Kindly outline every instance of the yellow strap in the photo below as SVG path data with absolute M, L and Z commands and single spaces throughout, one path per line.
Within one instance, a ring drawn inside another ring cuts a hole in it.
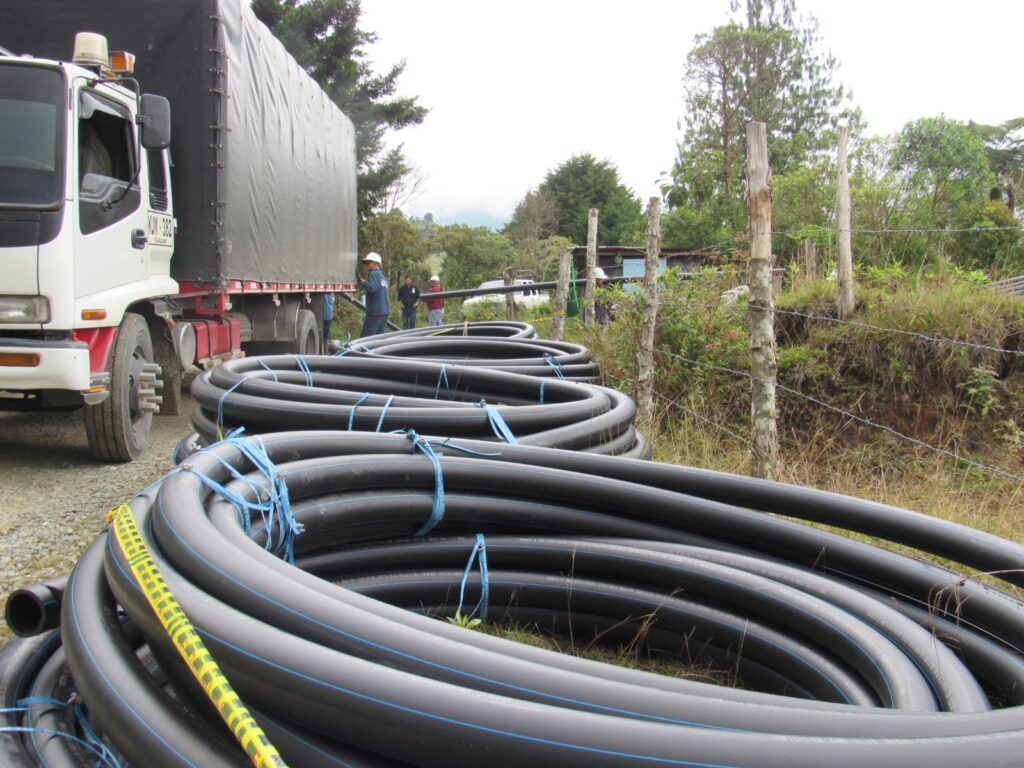
M 179 653 L 256 768 L 286 768 L 286 764 L 226 679 L 160 574 L 139 532 L 134 515 L 127 504 L 123 504 L 108 513 L 107 522 L 112 523 L 115 537 L 131 568 L 134 577 Z

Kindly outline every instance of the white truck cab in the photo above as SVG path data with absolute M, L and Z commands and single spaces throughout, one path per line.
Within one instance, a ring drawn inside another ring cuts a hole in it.
M 152 414 L 159 409 L 159 366 L 155 363 L 150 329 L 144 317 L 128 310 L 147 300 L 176 293 L 177 285 L 168 272 L 175 238 L 167 153 L 170 136 L 169 109 L 164 98 L 141 95 L 126 69 L 130 55 L 107 56 L 105 40 L 96 35 L 79 35 L 73 63 L 0 54 L 0 284 L 0 407 L 86 404 L 90 444 L 97 454 L 112 461 L 132 459 L 144 448 Z

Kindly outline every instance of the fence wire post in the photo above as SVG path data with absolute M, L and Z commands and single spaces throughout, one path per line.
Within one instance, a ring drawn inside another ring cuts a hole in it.
M 587 325 L 593 326 L 596 317 L 595 308 L 595 300 L 596 284 L 595 280 L 597 248 L 598 208 L 590 208 L 588 215 L 588 232 L 586 262 L 586 288 L 584 308 L 584 320 Z
M 644 429 L 652 429 L 654 424 L 654 405 L 653 401 L 654 379 L 654 342 L 658 303 L 658 270 L 660 254 L 660 197 L 650 197 L 647 212 L 648 220 L 643 299 L 643 321 L 639 347 L 637 355 L 638 368 L 637 390 L 638 422 Z
M 514 297 L 514 293 L 510 292 L 505 295 L 507 321 L 516 321 L 516 309 Z M 515 269 L 510 267 L 504 270 L 504 285 L 512 287 L 515 283 Z
M 774 332 L 774 310 L 772 276 L 771 223 L 772 183 L 768 157 L 766 124 L 761 121 L 747 124 L 747 194 L 751 247 L 748 282 L 750 291 L 748 307 L 751 360 L 751 474 L 757 478 L 773 479 L 777 470 L 778 452 L 776 389 L 777 366 Z
M 849 127 L 844 125 L 838 128 L 838 173 L 837 196 L 838 258 L 837 277 L 838 293 L 837 306 L 839 319 L 848 320 L 854 314 L 855 304 L 853 277 L 851 235 L 851 206 L 847 154 Z
M 810 284 L 815 282 L 817 278 L 815 241 L 814 237 L 807 237 L 803 242 L 800 251 L 802 261 L 803 279 L 804 284 Z
M 567 300 L 569 293 L 570 268 L 572 256 L 571 250 L 560 254 L 557 282 L 554 299 L 551 339 L 555 341 L 561 341 L 563 336 Z

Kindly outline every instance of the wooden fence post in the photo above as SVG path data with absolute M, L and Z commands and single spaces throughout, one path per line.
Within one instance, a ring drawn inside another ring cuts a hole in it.
M 584 310 L 584 320 L 586 324 L 592 326 L 595 322 L 595 301 L 596 285 L 595 281 L 597 245 L 598 208 L 590 208 L 588 216 L 588 231 L 586 265 L 586 286 Z
M 851 206 L 847 154 L 847 147 L 849 132 L 849 126 L 840 126 L 838 133 L 838 174 L 837 197 L 838 257 L 838 296 L 837 305 L 839 320 L 849 320 L 854 312 L 855 304 L 853 277 L 851 237 Z
M 637 421 L 643 428 L 652 429 L 654 422 L 654 404 L 653 400 L 654 378 L 654 342 L 658 303 L 658 270 L 660 254 L 660 224 L 661 202 L 659 197 L 650 197 L 647 212 L 648 219 L 643 301 L 643 319 L 640 342 L 637 357 L 638 366 L 637 393 L 638 414 Z
M 813 237 L 809 237 L 804 240 L 801 249 L 803 274 L 805 283 L 813 283 L 817 278 L 815 240 Z
M 748 280 L 750 292 L 748 306 L 751 359 L 751 411 L 752 419 L 751 474 L 758 478 L 773 479 L 777 467 L 778 443 L 776 416 L 776 383 L 777 367 L 773 320 L 774 311 L 772 277 L 771 227 L 772 185 L 768 157 L 766 124 L 761 121 L 747 124 L 747 197 L 750 225 L 751 249 Z
M 513 292 L 505 293 L 507 320 L 512 321 L 516 320 L 516 308 Z M 515 270 L 511 267 L 504 270 L 504 284 L 511 287 L 514 283 Z
M 570 270 L 572 255 L 571 251 L 567 251 L 560 254 L 557 282 L 554 299 L 551 338 L 555 341 L 561 341 L 563 336 L 567 301 L 569 293 Z

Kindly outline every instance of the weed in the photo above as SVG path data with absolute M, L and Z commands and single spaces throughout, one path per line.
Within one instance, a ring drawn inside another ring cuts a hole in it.
M 972 369 L 966 381 L 958 385 L 962 392 L 960 407 L 973 414 L 977 413 L 983 418 L 1000 409 L 997 394 L 998 377 L 994 370 L 980 366 Z
M 479 618 L 473 618 L 471 614 L 464 614 L 458 609 L 453 617 L 447 617 L 447 621 L 456 626 L 469 629 L 475 629 L 481 626 L 484 622 Z

